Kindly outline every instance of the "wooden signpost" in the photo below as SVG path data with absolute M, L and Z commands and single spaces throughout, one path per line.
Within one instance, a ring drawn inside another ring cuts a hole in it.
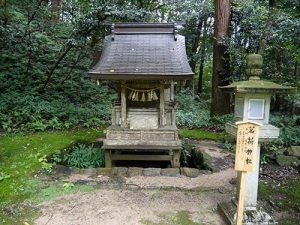
M 255 171 L 256 165 L 256 158 L 258 142 L 258 138 L 259 126 L 262 126 L 258 123 L 249 121 L 241 121 L 236 123 L 237 127 L 237 131 L 235 163 L 235 170 L 240 171 L 240 180 L 239 195 L 237 212 L 237 216 L 236 225 L 242 225 L 244 209 L 245 185 L 246 173 L 249 172 Z

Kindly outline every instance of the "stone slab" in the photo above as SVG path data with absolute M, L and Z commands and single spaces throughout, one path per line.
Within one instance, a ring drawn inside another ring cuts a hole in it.
M 96 168 L 96 171 L 97 175 L 101 175 L 108 176 L 111 174 L 111 170 L 113 169 L 110 168 Z
M 245 209 L 243 219 L 243 225 L 273 225 L 278 224 L 270 215 L 261 209 L 254 208 L 256 209 Z M 237 207 L 235 203 L 231 201 L 232 202 L 227 202 L 219 203 L 218 206 L 218 210 L 220 214 L 223 218 L 225 220 L 226 224 L 232 225 L 236 225 L 236 217 Z
M 129 166 L 128 171 L 127 173 L 129 177 L 138 176 L 142 176 L 143 174 L 143 168 L 139 167 L 130 167 Z
M 279 155 L 277 155 L 276 158 L 276 162 L 281 166 L 295 166 L 300 165 L 300 161 L 297 157 L 293 156 Z
M 181 174 L 188 177 L 197 177 L 200 173 L 199 169 L 186 167 L 182 167 L 184 168 L 181 168 Z
M 287 150 L 289 151 L 287 151 L 289 155 L 294 156 L 300 158 L 300 146 L 292 146 Z
M 161 169 L 161 175 L 164 176 L 174 177 L 178 177 L 180 176 L 180 172 L 179 168 L 163 168 L 165 169 Z
M 123 177 L 128 175 L 127 172 L 128 172 L 128 168 L 126 167 L 114 167 L 111 169 L 111 173 L 110 175 L 114 177 Z
M 85 168 L 87 169 L 83 169 L 83 174 L 90 176 L 96 176 L 97 175 L 97 171 L 96 168 Z
M 145 168 L 143 171 L 143 175 L 146 176 L 160 176 L 161 174 L 161 168 Z

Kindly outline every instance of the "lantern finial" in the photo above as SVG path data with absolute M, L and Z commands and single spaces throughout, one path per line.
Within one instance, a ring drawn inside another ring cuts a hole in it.
M 263 59 L 261 55 L 257 54 L 251 54 L 246 57 L 247 64 L 246 73 L 248 76 L 250 81 L 251 80 L 260 80 L 260 77 L 262 73 L 262 67 Z

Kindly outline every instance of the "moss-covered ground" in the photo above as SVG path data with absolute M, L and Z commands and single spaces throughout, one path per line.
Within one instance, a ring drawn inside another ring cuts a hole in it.
M 63 149 L 67 147 L 71 144 L 80 141 L 93 141 L 98 137 L 103 136 L 103 129 L 78 130 L 67 131 L 43 132 L 26 135 L 16 135 L 5 137 L 0 137 L 0 224 L 18 224 L 19 219 L 24 216 L 29 217 L 33 212 L 32 208 L 28 207 L 17 207 L 6 212 L 9 205 L 14 205 L 23 202 L 27 199 L 36 200 L 46 199 L 54 194 L 63 194 L 62 190 L 67 191 L 76 191 L 79 187 L 70 187 L 57 184 L 46 187 L 47 183 L 42 183 L 33 177 L 35 174 L 44 167 L 49 170 L 52 169 L 42 160 L 46 155 Z M 13 213 L 14 218 L 12 221 L 9 214 Z
M 153 222 L 149 220 L 147 220 L 141 221 L 142 224 L 149 225 L 175 225 L 173 224 L 180 225 L 201 225 L 201 223 L 199 223 L 192 221 L 190 217 L 190 213 L 187 211 L 180 211 L 174 214 L 168 213 L 161 213 L 159 216 L 159 222 Z
M 188 138 L 200 140 L 224 140 L 226 133 L 224 132 L 219 132 L 219 133 L 206 130 L 194 130 L 184 129 L 180 129 L 179 134 L 181 138 Z
M 283 215 L 282 218 L 278 219 L 279 225 L 298 225 L 300 220 L 300 180 L 291 180 L 287 182 L 276 182 L 268 181 L 270 182 L 260 181 L 259 186 L 258 195 L 259 199 L 265 202 L 266 207 L 271 207 L 273 212 L 275 211 Z

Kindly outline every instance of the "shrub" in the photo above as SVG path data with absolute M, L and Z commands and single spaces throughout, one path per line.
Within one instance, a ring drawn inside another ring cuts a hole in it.
M 276 146 L 280 145 L 286 147 L 288 147 L 292 145 L 300 145 L 300 126 L 296 124 L 297 118 L 298 117 L 291 117 L 280 115 L 282 116 L 274 116 L 274 115 L 270 117 L 270 123 L 279 128 L 280 128 L 280 134 L 279 138 L 275 141 Z
M 67 166 L 81 168 L 92 168 L 104 166 L 105 161 L 104 156 L 104 152 L 102 149 L 96 148 L 93 146 L 88 146 L 84 144 L 78 144 L 71 149 L 70 153 L 65 154 L 63 158 L 63 159 L 66 163 Z
M 176 101 L 178 105 L 176 113 L 176 123 L 178 127 L 183 127 L 191 129 L 209 127 L 210 113 L 208 104 L 204 101 L 199 100 L 195 100 L 192 96 L 192 94 L 187 91 L 179 93 L 176 97 Z
M 81 144 L 77 145 L 79 146 L 75 146 L 71 153 L 67 156 L 67 162 L 69 166 L 73 167 L 86 168 L 99 167 L 103 166 L 105 162 L 104 159 L 104 153 L 102 149 L 95 148 L 92 146 L 88 146 Z
M 221 131 L 225 130 L 225 124 L 228 122 L 233 120 L 233 114 L 218 116 L 210 117 L 210 102 L 205 101 L 199 98 L 199 97 L 194 99 L 192 95 L 189 91 L 184 91 L 179 93 L 176 97 L 176 101 L 178 105 L 176 113 L 176 123 L 178 127 L 183 128 L 194 129 L 198 129 L 203 128 L 212 130 Z

